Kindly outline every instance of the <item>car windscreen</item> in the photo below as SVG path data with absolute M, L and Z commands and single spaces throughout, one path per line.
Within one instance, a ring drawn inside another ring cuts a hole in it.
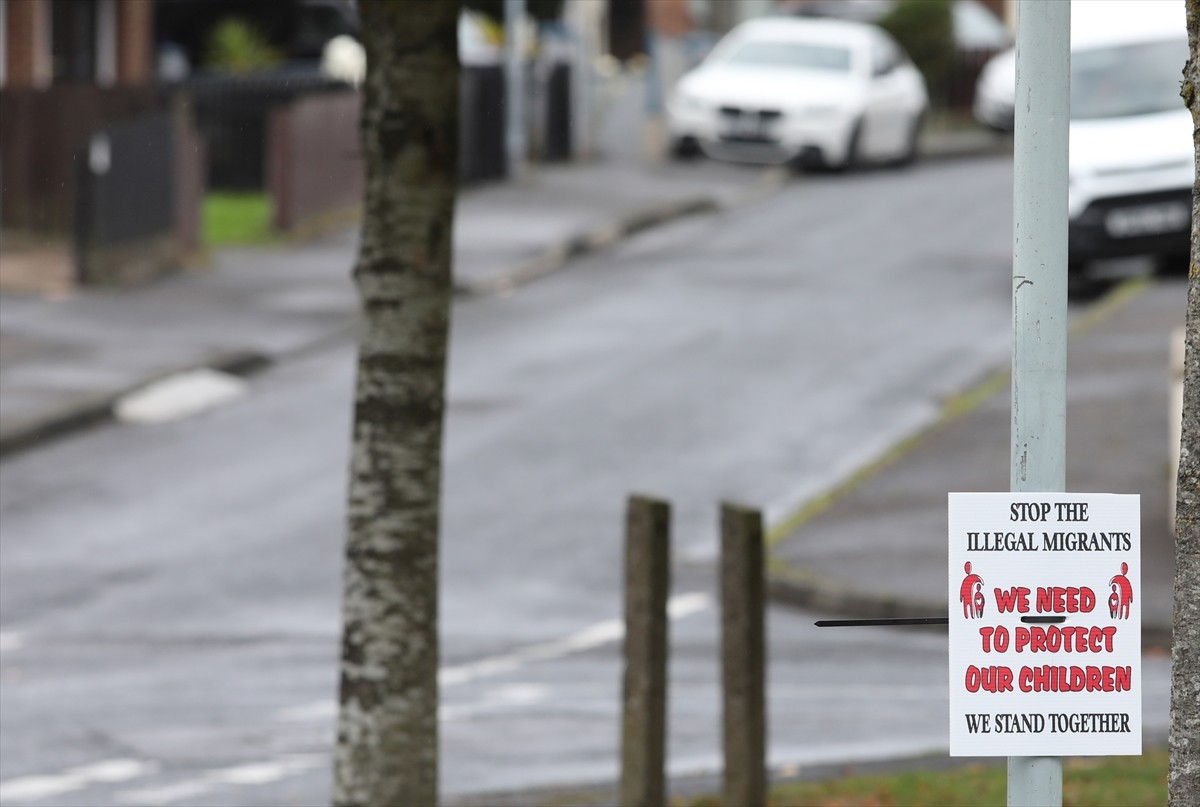
M 1071 119 L 1082 120 L 1133 116 L 1185 108 L 1179 94 L 1183 67 L 1188 57 L 1188 45 L 1185 38 L 1084 49 L 1071 52 Z
M 720 60 L 726 64 L 742 66 L 756 66 L 843 72 L 849 72 L 851 68 L 851 52 L 847 47 L 782 40 L 757 39 L 743 42 L 725 54 Z

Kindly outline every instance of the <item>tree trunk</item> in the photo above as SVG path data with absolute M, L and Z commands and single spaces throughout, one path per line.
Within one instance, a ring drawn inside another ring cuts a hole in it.
M 451 284 L 451 238 L 457 173 L 459 86 L 456 0 L 363 0 L 360 10 L 367 64 L 361 125 L 366 181 L 362 242 L 354 273 L 364 310 L 357 374 L 345 559 L 340 698 L 332 802 L 345 807 L 436 806 L 438 782 L 438 544 L 441 448 Z
M 1193 194 L 1193 223 L 1188 288 L 1183 413 L 1176 502 L 1176 571 L 1174 595 L 1170 744 L 1169 803 L 1172 807 L 1193 807 L 1200 804 L 1200 187 L 1195 187 Z M 1200 0 L 1186 0 L 1190 57 L 1184 71 L 1183 96 L 1193 116 L 1197 167 L 1200 167 Z

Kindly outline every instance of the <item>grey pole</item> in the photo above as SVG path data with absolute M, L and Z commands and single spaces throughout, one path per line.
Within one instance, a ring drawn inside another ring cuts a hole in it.
M 506 120 L 505 139 L 508 175 L 509 179 L 520 179 L 524 174 L 527 147 L 525 133 L 525 89 L 523 67 L 525 44 L 523 34 L 526 0 L 504 0 L 505 46 L 505 100 Z
M 1067 234 L 1070 2 L 1018 0 L 1014 154 L 1013 352 L 1012 357 L 1012 440 L 1010 485 L 1013 492 L 1065 490 L 1066 396 Z M 1062 766 L 1059 757 L 1008 757 L 1007 802 L 1010 807 L 1059 807 L 1062 803 Z
M 620 804 L 632 807 L 661 807 L 667 803 L 665 773 L 668 630 L 667 602 L 670 584 L 670 506 L 667 502 L 642 496 L 631 496 L 627 503 L 625 573 L 625 664 L 621 742 Z
M 723 804 L 751 807 L 767 804 L 766 748 L 767 727 L 766 718 L 765 581 L 763 516 L 759 510 L 723 502 L 720 512 L 721 549 L 720 563 L 723 724 Z

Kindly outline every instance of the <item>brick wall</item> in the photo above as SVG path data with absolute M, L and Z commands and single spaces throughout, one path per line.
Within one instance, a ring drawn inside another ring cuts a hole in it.
M 6 70 L 5 75 L 5 86 L 16 88 L 44 87 L 51 82 L 51 71 L 49 33 L 49 0 L 23 0 L 11 3 L 6 0 L 5 43 Z
M 152 82 L 154 78 L 153 29 L 154 0 L 119 0 L 117 19 L 117 81 L 122 84 L 138 85 Z
M 361 97 L 356 91 L 309 96 L 273 109 L 269 123 L 268 144 L 269 167 L 268 188 L 274 207 L 274 227 L 282 231 L 290 231 L 321 216 L 353 209 L 360 202 L 363 191 L 363 170 L 359 132 Z

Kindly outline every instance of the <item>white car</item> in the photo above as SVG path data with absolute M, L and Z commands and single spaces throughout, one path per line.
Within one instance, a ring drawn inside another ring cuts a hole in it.
M 1016 53 L 1015 48 L 1010 48 L 991 58 L 984 66 L 977 81 L 973 109 L 976 119 L 988 127 L 1001 132 L 1012 132 L 1014 127 Z
M 791 18 L 768 18 L 742 23 L 721 40 L 705 60 L 680 80 L 668 102 L 668 130 L 675 153 L 684 154 L 698 149 L 713 157 L 760 162 L 797 164 L 842 168 L 859 160 L 909 162 L 916 157 L 918 136 L 929 101 L 921 74 L 892 38 L 874 25 L 836 20 Z

